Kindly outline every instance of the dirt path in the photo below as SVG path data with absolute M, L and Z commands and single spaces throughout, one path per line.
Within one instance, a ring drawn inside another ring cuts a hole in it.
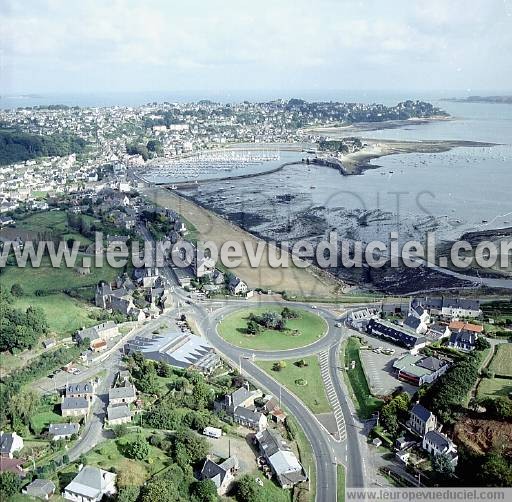
M 142 193 L 156 204 L 170 208 L 176 211 L 196 227 L 198 234 L 198 240 L 215 242 L 219 248 L 225 241 L 234 241 L 242 244 L 243 254 L 241 264 L 233 272 L 245 281 L 252 288 L 259 287 L 276 291 L 286 291 L 290 293 L 306 296 L 335 296 L 337 292 L 341 293 L 342 283 L 336 281 L 331 277 L 319 270 L 311 267 L 304 269 L 295 267 L 289 259 L 290 268 L 273 268 L 269 266 L 268 255 L 269 245 L 265 246 L 260 266 L 256 268 L 251 267 L 244 245 L 244 241 L 250 243 L 255 251 L 258 242 L 264 242 L 221 217 L 168 190 L 162 188 L 152 187 L 144 189 Z M 289 253 L 284 254 L 290 257 Z

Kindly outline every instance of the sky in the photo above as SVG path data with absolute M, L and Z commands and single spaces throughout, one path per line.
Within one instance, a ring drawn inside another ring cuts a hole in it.
M 281 90 L 290 92 L 303 89 L 418 90 L 512 90 L 512 0 L 400 0 L 378 1 L 322 0 L 143 0 L 0 0 L 0 94 L 60 92 L 119 92 L 206 90 Z

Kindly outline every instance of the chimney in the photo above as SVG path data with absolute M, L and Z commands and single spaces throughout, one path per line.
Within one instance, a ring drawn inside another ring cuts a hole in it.
M 247 381 L 245 381 L 243 385 L 243 386 L 248 392 L 250 389 L 249 382 Z

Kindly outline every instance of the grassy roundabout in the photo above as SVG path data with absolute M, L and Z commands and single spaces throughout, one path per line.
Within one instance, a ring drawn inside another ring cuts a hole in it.
M 220 336 L 233 345 L 243 348 L 257 350 L 283 350 L 303 347 L 316 341 L 327 332 L 327 324 L 320 316 L 299 308 L 289 309 L 297 313 L 298 317 L 286 320 L 286 328 L 282 331 L 266 328 L 262 328 L 258 334 L 248 334 L 247 329 L 250 314 L 261 315 L 267 312 L 281 313 L 283 307 L 255 307 L 238 310 L 226 316 L 218 325 L 218 332 Z

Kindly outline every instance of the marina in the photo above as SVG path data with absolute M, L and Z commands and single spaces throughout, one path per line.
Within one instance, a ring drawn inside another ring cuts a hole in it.
M 175 184 L 189 183 L 204 180 L 221 179 L 256 174 L 262 172 L 271 171 L 280 165 L 282 158 L 288 159 L 290 152 L 281 152 L 278 148 L 266 150 L 236 149 L 228 149 L 205 151 L 181 156 L 177 158 L 160 158 L 144 166 L 144 171 L 139 173 L 141 177 L 147 181 L 162 184 L 172 183 L 170 188 L 175 189 Z M 299 160 L 299 156 L 294 152 L 293 158 Z

